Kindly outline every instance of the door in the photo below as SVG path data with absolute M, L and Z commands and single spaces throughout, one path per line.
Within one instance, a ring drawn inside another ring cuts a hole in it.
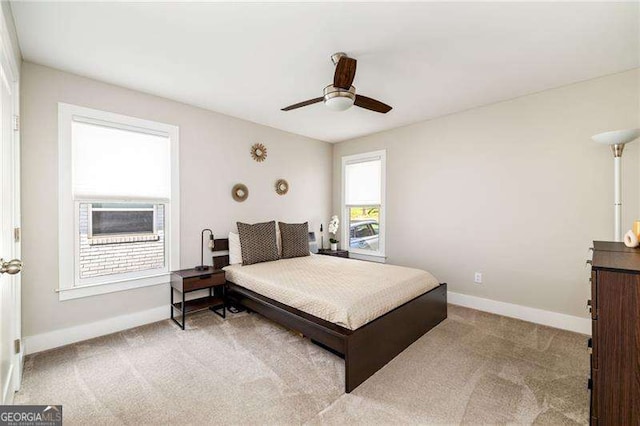
M 21 266 L 20 257 L 20 247 L 19 156 L 19 146 L 18 123 L 16 114 L 18 102 L 17 95 L 17 85 L 3 49 L 0 55 L 0 225 L 0 295 L 0 404 L 12 404 L 15 390 L 18 390 L 21 379 L 22 363 L 20 308 L 21 304 L 20 277 Z

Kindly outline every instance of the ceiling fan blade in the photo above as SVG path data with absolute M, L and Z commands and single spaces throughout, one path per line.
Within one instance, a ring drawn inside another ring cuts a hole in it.
M 339 60 L 335 70 L 334 77 L 334 81 L 333 86 L 347 90 L 351 87 L 355 76 L 357 60 L 344 56 L 342 56 Z
M 356 95 L 356 98 L 354 103 L 356 106 L 380 113 L 386 113 L 390 111 L 392 107 L 374 99 L 364 96 L 360 95 Z
M 288 111 L 306 106 L 316 103 L 320 102 L 325 98 L 321 97 L 320 97 L 308 100 L 298 103 L 291 105 L 281 109 L 283 111 Z

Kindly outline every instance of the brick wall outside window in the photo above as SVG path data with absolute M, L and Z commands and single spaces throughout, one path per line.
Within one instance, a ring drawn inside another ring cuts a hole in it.
M 80 278 L 88 278 L 161 268 L 165 265 L 164 213 L 164 208 L 159 208 L 157 214 L 157 231 L 158 239 L 153 241 L 123 242 L 112 244 L 93 244 L 88 237 L 89 213 L 88 204 L 81 204 L 79 213 L 80 263 Z

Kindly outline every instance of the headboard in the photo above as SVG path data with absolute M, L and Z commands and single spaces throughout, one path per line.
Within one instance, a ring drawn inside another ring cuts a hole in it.
M 212 254 L 213 266 L 215 270 L 223 269 L 222 268 L 229 265 L 229 242 L 228 238 L 224 238 L 220 239 L 214 239 L 214 250 Z M 316 238 L 314 232 L 309 232 L 309 244 L 310 252 L 314 253 L 318 253 L 318 248 Z
M 214 269 L 217 270 L 229 265 L 229 241 L 227 237 L 222 239 L 214 239 L 214 250 L 212 254 L 213 264 Z

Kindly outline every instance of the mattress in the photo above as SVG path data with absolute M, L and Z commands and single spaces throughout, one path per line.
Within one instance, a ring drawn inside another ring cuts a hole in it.
M 349 329 L 354 330 L 360 327 L 439 285 L 438 280 L 431 274 L 422 270 L 398 266 L 320 255 L 312 255 L 305 257 L 286 259 L 249 265 L 231 265 L 224 268 L 227 280 L 240 286 L 294 308 Z

